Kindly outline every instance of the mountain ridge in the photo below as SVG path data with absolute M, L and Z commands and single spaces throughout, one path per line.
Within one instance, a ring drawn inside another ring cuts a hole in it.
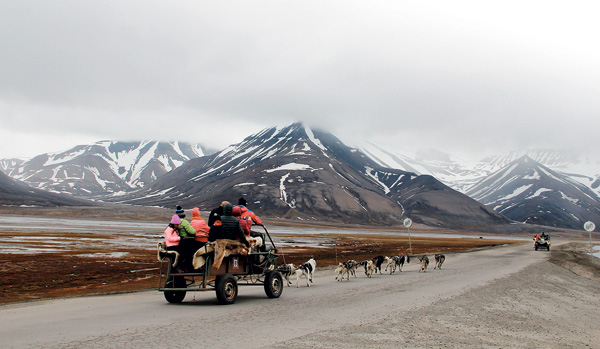
M 13 178 L 24 181 L 33 187 L 59 193 L 67 193 L 85 197 L 94 197 L 111 193 L 125 192 L 146 185 L 192 158 L 204 156 L 204 149 L 198 144 L 174 142 L 142 141 L 136 142 L 99 141 L 93 144 L 76 146 L 68 150 L 61 152 L 41 154 L 30 159 L 21 162 L 13 160 L 3 162 L 3 168 L 6 173 Z
M 417 151 L 392 150 L 384 146 L 371 142 L 364 142 L 354 147 L 362 151 L 382 166 L 423 174 L 429 174 L 456 190 L 465 193 L 480 181 L 494 172 L 525 155 L 546 166 L 562 173 L 590 188 L 600 197 L 600 159 L 595 159 L 580 153 L 573 151 L 550 149 L 514 150 L 505 154 L 487 156 L 477 161 L 466 160 L 437 150 Z
M 350 212 L 349 217 L 356 222 L 359 216 L 371 223 L 380 220 L 399 221 L 398 216 L 416 215 L 415 220 L 425 222 L 430 225 L 457 226 L 464 224 L 474 225 L 479 221 L 495 224 L 504 220 L 485 205 L 481 208 L 474 204 L 474 200 L 454 195 L 452 189 L 481 198 L 469 190 L 503 167 L 525 155 L 560 168 L 555 177 L 564 176 L 574 183 L 585 185 L 597 198 L 600 194 L 600 176 L 575 173 L 584 170 L 592 174 L 597 162 L 577 154 L 550 150 L 516 151 L 500 156 L 490 156 L 479 162 L 469 162 L 437 150 L 410 152 L 388 149 L 374 143 L 350 147 L 329 132 L 307 127 L 300 123 L 290 125 L 267 128 L 219 151 L 202 156 L 205 150 L 198 144 L 147 141 L 133 142 L 100 141 L 90 145 L 80 145 L 63 152 L 42 154 L 31 159 L 0 159 L 1 169 L 35 187 L 57 192 L 110 201 L 127 200 L 132 203 L 145 201 L 130 195 L 151 195 L 146 204 L 171 206 L 178 201 L 194 203 L 194 196 L 206 197 L 204 209 L 210 209 L 225 196 L 229 199 L 244 195 L 256 196 L 253 204 L 266 204 L 274 214 L 301 219 L 345 217 L 344 210 Z M 190 189 L 208 178 L 213 182 L 201 191 L 186 193 L 186 189 L 173 190 L 175 183 L 159 181 L 166 173 L 174 173 L 173 178 L 185 182 L 192 178 L 185 186 Z M 378 213 L 371 217 L 360 212 L 375 207 Z M 220 186 L 231 186 L 233 195 L 224 195 Z M 469 212 L 462 220 L 450 220 L 449 216 L 458 215 Z M 334 189 L 326 190 L 317 187 L 330 181 Z M 415 184 L 423 182 L 427 191 L 420 191 Z M 254 184 L 270 190 L 251 190 Z M 321 193 L 329 202 L 318 199 L 316 193 Z M 544 222 L 538 219 L 539 224 L 559 224 L 554 221 Z M 154 191 L 135 191 L 152 186 Z M 522 221 L 519 215 L 513 214 L 511 218 Z M 452 204 L 462 209 L 452 210 Z M 436 181 L 426 180 L 428 175 Z
M 528 156 L 525 155 L 493 173 L 471 188 L 467 194 L 482 203 L 518 222 L 547 225 L 575 229 L 581 229 L 587 220 L 600 221 L 600 199 L 591 189 L 567 176 L 542 165 Z
M 168 206 L 181 205 L 209 210 L 222 201 L 242 196 L 247 198 L 251 209 L 259 213 L 297 219 L 333 219 L 364 223 L 385 224 L 399 224 L 409 211 L 415 221 L 426 221 L 426 214 L 436 211 L 438 215 L 434 224 L 444 226 L 462 226 L 467 220 L 461 221 L 462 212 L 448 208 L 448 201 L 441 206 L 436 198 L 441 193 L 453 198 L 458 198 L 468 206 L 476 207 L 472 212 L 486 212 L 476 219 L 483 223 L 507 223 L 508 219 L 488 210 L 480 204 L 449 188 L 429 175 L 426 182 L 413 173 L 380 167 L 361 152 L 347 146 L 331 133 L 310 128 L 298 123 L 286 127 L 265 129 L 211 156 L 191 160 L 149 186 L 129 195 L 119 198 L 121 203 Z M 390 188 L 412 191 L 413 201 L 408 201 L 410 197 L 394 196 Z M 390 172 L 396 177 L 387 184 L 377 178 L 386 174 L 390 179 Z M 430 195 L 429 201 L 417 208 L 420 196 Z M 450 225 L 448 216 L 456 217 Z
M 62 194 L 51 193 L 43 190 L 32 188 L 26 184 L 12 178 L 0 170 L 0 205 L 5 206 L 92 206 L 95 204 L 89 201 Z

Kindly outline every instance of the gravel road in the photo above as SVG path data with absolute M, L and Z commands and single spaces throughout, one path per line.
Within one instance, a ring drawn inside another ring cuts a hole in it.
M 0 348 L 40 347 L 81 348 L 101 348 L 160 347 L 179 348 L 195 346 L 211 347 L 340 348 L 422 348 L 426 347 L 473 348 L 537 348 L 600 347 L 600 283 L 580 276 L 548 262 L 549 252 L 533 251 L 529 243 L 458 254 L 447 254 L 443 269 L 417 273 L 417 260 L 405 266 L 404 272 L 367 278 L 360 272 L 349 281 L 337 282 L 332 269 L 318 270 L 314 286 L 286 287 L 280 299 L 267 299 L 261 287 L 241 287 L 236 304 L 228 306 L 217 305 L 214 292 L 189 293 L 183 304 L 168 304 L 157 290 L 126 294 L 75 298 L 0 306 Z

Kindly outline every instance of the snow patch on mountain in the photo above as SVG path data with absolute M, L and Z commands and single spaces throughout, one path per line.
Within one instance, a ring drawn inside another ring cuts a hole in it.
M 234 185 L 234 187 L 247 186 L 255 185 L 255 183 L 251 182 L 247 182 L 245 183 L 241 183 Z
M 82 149 L 68 153 L 56 153 L 48 154 L 48 158 L 44 164 L 42 165 L 45 166 L 51 166 L 64 163 L 74 159 L 81 155 L 85 153 L 85 149 Z
M 570 197 L 561 191 L 558 192 L 560 193 L 562 198 L 571 202 L 575 204 L 576 204 L 580 201 L 577 199 L 575 199 Z
M 528 184 L 530 185 L 525 185 L 515 189 L 512 193 L 507 195 L 503 197 L 503 200 L 509 200 L 520 195 L 529 189 L 534 185 L 532 184 Z
M 348 179 L 339 172 L 337 171 L 333 165 L 334 164 L 328 163 L 329 167 L 333 170 L 335 174 L 349 183 L 351 183 Z
M 372 179 L 376 183 L 381 187 L 386 195 L 390 193 L 390 188 L 384 183 L 379 179 L 379 175 L 376 171 L 375 173 L 372 168 L 366 166 L 365 171 L 366 175 Z M 397 182 L 400 181 L 400 177 L 397 181 Z
M 295 201 L 296 200 L 292 199 L 288 201 L 288 193 L 286 192 L 286 188 L 285 183 L 290 175 L 290 173 L 286 173 L 288 174 L 283 175 L 280 180 L 280 198 L 285 204 L 291 208 L 295 208 Z
M 553 190 L 552 189 L 544 188 L 540 188 L 533 194 L 525 198 L 526 199 L 536 198 L 541 196 L 542 193 L 547 192 L 553 192 Z
M 312 168 L 308 165 L 306 164 L 290 163 L 278 167 L 276 168 L 264 170 L 264 172 L 271 173 L 271 172 L 280 171 L 297 171 L 310 170 L 312 171 L 316 170 Z
M 331 158 L 330 157 L 327 153 L 327 148 L 322 144 L 320 140 L 316 138 L 313 132 L 309 127 L 305 126 L 304 125 L 304 129 L 310 141 L 323 151 L 323 155 L 327 157 L 327 158 Z
M 85 168 L 93 175 L 95 180 L 102 188 L 106 188 L 107 186 L 107 181 L 103 180 L 97 168 L 86 166 Z M 73 183 L 69 183 L 70 185 L 74 185 Z
M 523 179 L 540 180 L 541 178 L 540 174 L 536 171 L 534 170 L 532 175 L 527 175 L 523 177 Z

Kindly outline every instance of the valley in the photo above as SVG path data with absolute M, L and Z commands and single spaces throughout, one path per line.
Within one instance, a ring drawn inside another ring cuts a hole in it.
M 7 303 L 86 295 L 128 292 L 158 287 L 158 263 L 156 257 L 156 243 L 162 240 L 165 223 L 160 221 L 138 220 L 133 225 L 131 221 L 110 219 L 15 215 L 0 215 L 0 271 L 3 275 L 0 285 L 3 294 L 0 303 Z M 518 244 L 528 240 L 529 236 L 487 235 L 483 239 L 474 232 L 467 232 L 463 235 L 430 229 L 415 229 L 409 238 L 405 231 L 396 229 L 342 227 L 337 229 L 330 226 L 288 226 L 267 222 L 267 226 L 282 254 L 281 262 L 300 264 L 312 256 L 319 261 L 319 268 L 328 268 L 348 259 L 364 260 L 380 255 L 410 255 L 411 247 L 413 256 L 429 253 L 454 253 L 508 244 Z

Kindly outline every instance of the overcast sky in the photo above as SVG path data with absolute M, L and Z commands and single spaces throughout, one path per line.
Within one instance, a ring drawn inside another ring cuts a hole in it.
M 218 149 L 267 127 L 300 121 L 329 130 L 348 143 L 367 138 L 400 148 L 435 148 L 455 154 L 501 153 L 520 148 L 596 148 L 600 123 L 600 22 L 598 1 L 283 1 L 79 1 L 0 1 L 0 158 L 33 156 L 100 140 L 175 140 L 202 143 Z

